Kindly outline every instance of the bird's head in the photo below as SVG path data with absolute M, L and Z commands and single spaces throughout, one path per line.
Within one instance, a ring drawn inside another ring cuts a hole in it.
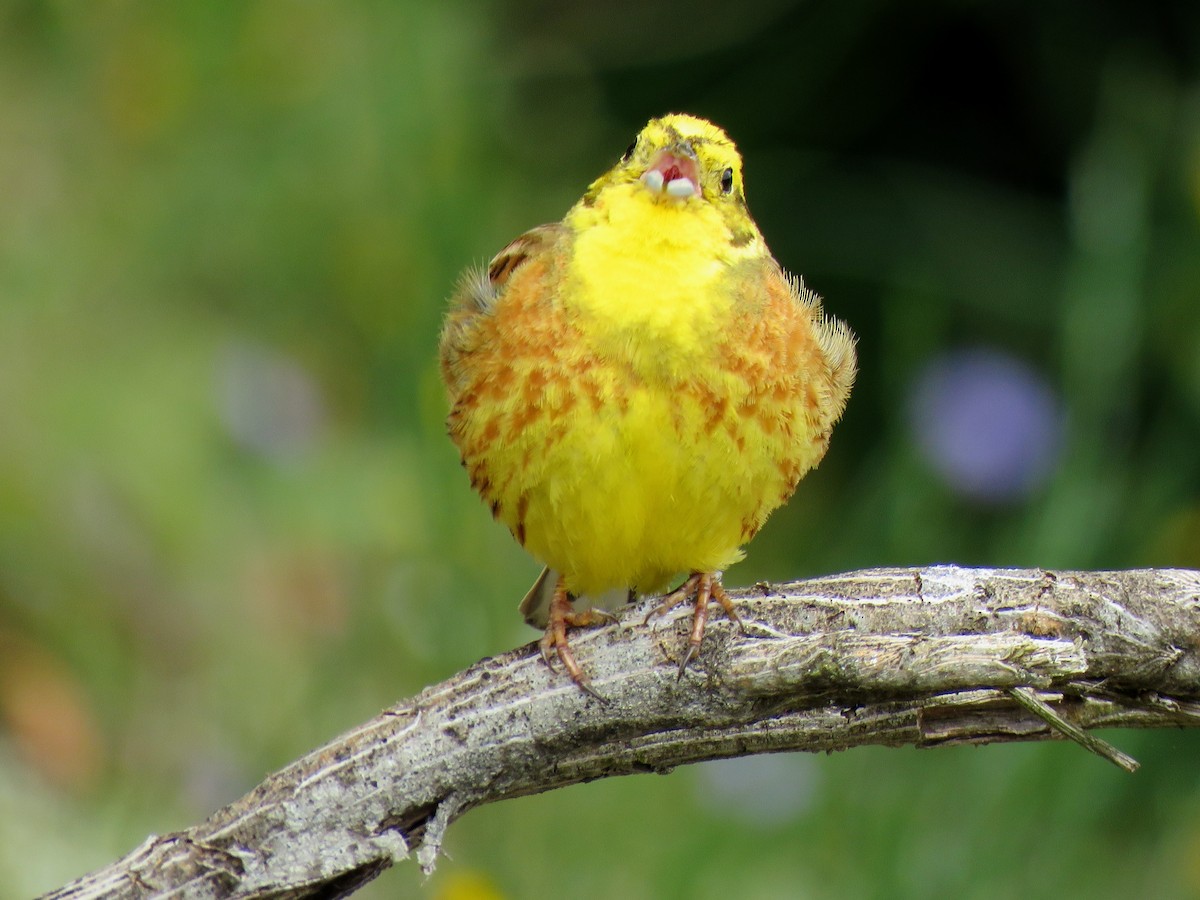
M 639 182 L 657 201 L 684 205 L 691 202 L 707 202 L 723 208 L 746 210 L 743 189 L 742 160 L 734 144 L 721 128 L 701 118 L 685 114 L 671 114 L 651 120 L 640 132 L 617 164 L 590 186 L 587 196 L 594 197 L 609 186 Z

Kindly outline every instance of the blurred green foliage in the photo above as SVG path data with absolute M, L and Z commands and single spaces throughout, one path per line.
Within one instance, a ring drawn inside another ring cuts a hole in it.
M 0 1 L 0 896 L 43 891 L 232 800 L 271 770 L 397 700 L 485 655 L 533 638 L 513 608 L 537 570 L 472 495 L 444 432 L 434 350 L 443 300 L 461 267 L 486 258 L 527 227 L 558 218 L 651 115 L 682 109 L 721 122 L 744 150 L 750 203 L 777 257 L 816 288 L 860 336 L 861 378 L 827 460 L 755 542 L 730 584 L 875 565 L 937 562 L 1089 568 L 1200 564 L 1200 12 L 1196 4 L 886 2 L 598 3 L 151 3 Z M 1200 739 L 1188 733 L 1113 735 L 1146 766 L 1133 778 L 1067 745 L 929 751 L 862 750 L 828 758 L 792 757 L 594 784 L 472 812 L 449 833 L 450 856 L 427 883 L 410 864 L 382 877 L 363 896 L 776 897 L 1188 897 L 1200 894 Z M 915 379 L 941 353 L 975 345 L 1003 351 L 1046 381 L 1063 412 L 1062 441 L 1044 484 L 1001 503 L 958 494 L 919 451 L 910 410 Z M 783 783 L 788 805 L 734 801 L 770 796 Z

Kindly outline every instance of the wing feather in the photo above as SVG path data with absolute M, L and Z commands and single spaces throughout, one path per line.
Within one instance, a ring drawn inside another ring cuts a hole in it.
M 529 230 L 508 244 L 484 267 L 472 267 L 463 272 L 449 303 L 449 308 L 440 339 L 439 352 L 442 375 L 452 397 L 458 394 L 464 381 L 464 362 L 476 347 L 478 324 L 482 317 L 490 315 L 502 297 L 513 273 L 528 261 L 552 249 L 568 230 L 560 223 L 551 223 Z

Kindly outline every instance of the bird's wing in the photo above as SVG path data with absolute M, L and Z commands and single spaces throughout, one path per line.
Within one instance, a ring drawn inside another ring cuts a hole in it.
M 503 295 L 512 274 L 527 261 L 551 250 L 569 231 L 562 223 L 551 223 L 531 229 L 508 244 L 484 267 L 472 267 L 461 275 L 456 289 L 450 300 L 450 306 L 440 340 L 439 353 L 443 377 L 452 394 L 457 394 L 462 380 L 462 358 L 474 348 L 474 335 L 480 318 L 489 315 Z
M 785 284 L 792 301 L 807 310 L 811 318 L 811 333 L 824 362 L 824 371 L 820 381 L 829 401 L 824 408 L 828 419 L 822 426 L 829 429 L 841 416 L 857 374 L 856 336 L 843 321 L 823 311 L 821 297 L 805 285 L 803 278 L 789 274 L 775 263 L 768 274 L 768 278 Z M 768 292 L 780 297 L 780 291 Z

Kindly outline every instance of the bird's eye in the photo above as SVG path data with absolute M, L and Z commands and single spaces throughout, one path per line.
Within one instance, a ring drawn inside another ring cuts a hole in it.
M 637 146 L 637 139 L 635 139 L 628 147 L 621 158 L 622 162 L 628 161 L 632 156 Z
M 720 186 L 722 193 L 728 194 L 732 190 L 733 184 L 733 168 L 726 168 L 721 175 Z

